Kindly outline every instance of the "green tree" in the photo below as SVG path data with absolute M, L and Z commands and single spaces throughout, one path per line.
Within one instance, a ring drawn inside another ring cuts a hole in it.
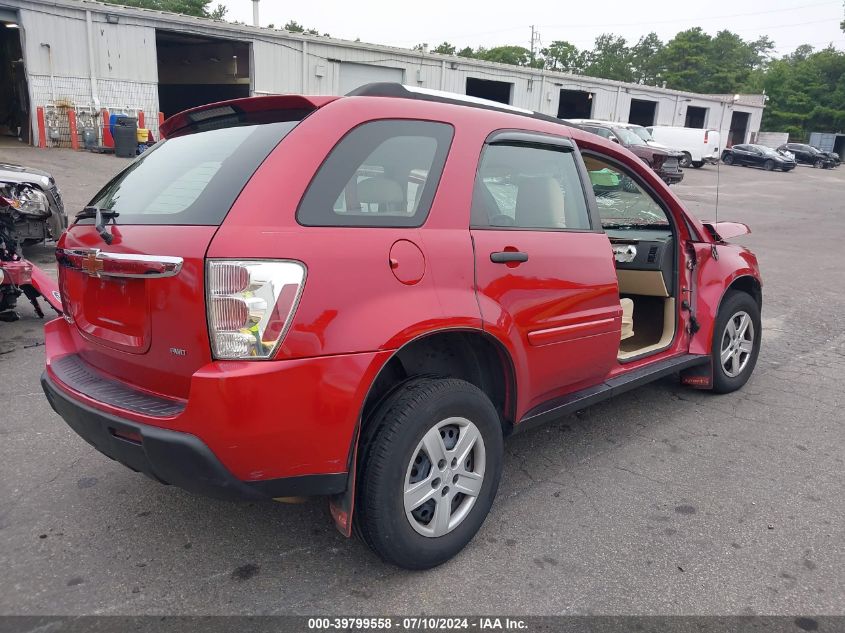
M 545 68 L 554 71 L 573 73 L 579 73 L 583 71 L 584 63 L 584 54 L 574 45 L 569 42 L 561 40 L 557 40 L 552 42 L 549 46 L 539 50 L 544 62 Z
M 631 49 L 631 62 L 634 81 L 641 84 L 654 85 L 659 85 L 662 80 L 662 53 L 665 46 L 656 33 L 652 32 L 640 38 L 637 43 Z
M 433 48 L 430 52 L 447 55 L 456 55 L 456 47 L 448 42 L 444 42 L 439 45 Z M 427 43 L 417 44 L 418 45 L 413 46 L 412 50 L 418 51 L 422 52 L 428 45 Z
M 488 61 L 521 66 L 532 66 L 531 51 L 525 47 L 512 45 L 494 47 L 489 49 L 479 47 L 474 53 L 474 57 Z
M 319 35 L 319 33 L 316 29 L 312 28 L 306 28 L 294 20 L 289 20 L 283 27 L 283 29 L 289 32 L 306 34 L 311 35 Z
M 105 2 L 127 6 L 143 8 L 177 13 L 199 17 L 203 17 L 217 19 L 223 19 L 227 11 L 226 7 L 220 4 L 213 8 L 209 8 L 213 0 L 104 0 Z
M 762 84 L 768 99 L 763 115 L 762 130 L 787 131 L 794 140 L 806 140 L 812 131 L 839 131 L 845 129 L 845 54 L 831 46 L 815 52 L 809 45 L 799 47 L 794 53 L 770 62 L 762 77 Z
M 594 48 L 586 54 L 586 64 L 584 68 L 584 75 L 629 82 L 634 81 L 633 60 L 633 55 L 631 50 L 627 45 L 625 38 L 611 34 L 603 34 L 596 38 Z
M 702 79 L 710 73 L 710 46 L 713 39 L 698 26 L 678 33 L 674 38 L 668 41 L 661 54 L 662 75 L 668 86 L 674 89 L 701 92 L 707 92 L 701 88 Z

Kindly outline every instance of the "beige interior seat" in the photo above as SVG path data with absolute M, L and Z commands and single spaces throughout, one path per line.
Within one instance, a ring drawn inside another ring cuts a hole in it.
M 357 186 L 357 197 L 359 202 L 365 204 L 378 204 L 380 212 L 391 212 L 402 211 L 405 203 L 405 198 L 401 186 L 395 181 L 385 177 L 378 176 L 364 179 Z
M 620 302 L 622 309 L 621 341 L 634 336 L 633 321 L 634 303 L 632 299 L 628 298 L 621 298 Z
M 558 183 L 554 178 L 548 177 L 523 178 L 519 183 L 515 211 L 516 226 L 526 228 L 566 228 L 565 211 L 565 199 Z

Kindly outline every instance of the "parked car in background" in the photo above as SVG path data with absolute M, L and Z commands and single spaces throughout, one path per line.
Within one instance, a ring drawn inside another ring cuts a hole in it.
M 714 164 L 719 161 L 720 134 L 717 130 L 709 129 L 693 128 L 670 126 L 648 126 L 646 129 L 656 141 L 677 149 L 685 154 L 681 166 L 690 165 L 695 168 L 700 168 L 706 163 Z
M 674 150 L 678 148 L 672 148 L 662 143 L 657 142 L 652 136 L 648 129 L 640 125 L 629 123 L 614 122 L 595 119 L 567 119 L 568 122 L 575 123 L 581 125 L 589 124 L 608 125 L 628 129 L 636 134 L 649 146 L 664 150 Z M 682 164 L 681 167 L 689 166 Z
M 795 156 L 795 160 L 799 163 L 811 165 L 815 168 L 834 168 L 837 164 L 836 159 L 827 152 L 823 152 L 816 148 L 806 144 L 798 143 L 787 143 L 778 147 L 778 150 L 786 150 L 790 152 Z
M 52 239 L 57 241 L 67 226 L 67 219 L 60 192 L 53 177 L 47 172 L 19 165 L 0 163 L 0 196 L 9 202 L 3 206 L 6 230 L 17 244 L 26 246 Z
M 160 482 L 225 498 L 263 500 L 325 495 L 341 533 L 357 533 L 385 561 L 419 570 L 446 562 L 473 538 L 491 509 L 505 462 L 503 439 L 651 381 L 680 372 L 685 384 L 723 394 L 741 388 L 752 374 L 760 349 L 762 293 L 758 261 L 749 249 L 727 241 L 749 231 L 742 223 L 701 223 L 642 161 L 617 144 L 549 117 L 449 94 L 384 83 L 365 86 L 346 97 L 285 95 L 247 98 L 202 106 L 173 116 L 160 127 L 165 140 L 140 156 L 93 197 L 88 210 L 64 234 L 56 250 L 64 318 L 46 324 L 43 387 L 52 406 L 79 435 L 104 454 Z
M 768 171 L 779 169 L 783 171 L 790 171 L 796 167 L 796 162 L 780 152 L 766 146 L 751 144 L 740 144 L 724 150 L 721 157 L 723 162 L 728 165 L 754 166 L 763 168 Z
M 682 152 L 664 149 L 648 145 L 643 139 L 632 131 L 626 128 L 613 123 L 585 123 L 578 126 L 583 129 L 626 147 L 640 158 L 647 164 L 668 184 L 674 184 L 682 181 L 684 176 L 679 163 L 683 157 Z

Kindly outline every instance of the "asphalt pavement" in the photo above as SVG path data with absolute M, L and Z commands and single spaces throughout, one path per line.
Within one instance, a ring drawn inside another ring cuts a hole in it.
M 845 614 L 845 412 L 845 351 L 843 262 L 845 258 L 845 168 L 829 171 L 800 167 L 791 174 L 721 166 L 719 218 L 749 223 L 754 233 L 740 240 L 758 253 L 764 278 L 763 346 L 756 371 L 743 391 L 722 396 L 686 389 L 670 377 L 508 441 L 502 486 L 489 518 L 472 543 L 451 562 L 428 572 L 406 572 L 381 563 L 361 542 L 338 534 L 322 499 L 296 505 L 220 502 L 164 487 L 104 457 L 79 438 L 50 408 L 37 382 L 43 367 L 43 324 L 25 304 L 22 322 L 0 325 L 0 341 L 15 347 L 0 358 L 0 614 L 569 614 Z M 25 162 L 52 171 L 62 187 L 69 209 L 75 211 L 126 162 L 120 159 L 65 151 L 2 147 L 0 161 Z M 717 168 L 686 171 L 686 181 L 672 188 L 698 217 L 714 218 Z M 51 266 L 51 247 L 39 246 L 27 252 L 39 264 Z

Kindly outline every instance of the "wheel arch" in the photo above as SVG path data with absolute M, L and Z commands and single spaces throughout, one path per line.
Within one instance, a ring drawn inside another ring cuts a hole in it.
M 430 331 L 411 339 L 396 350 L 380 369 L 371 383 L 361 406 L 358 422 L 352 440 L 348 461 L 348 478 L 345 492 L 330 498 L 330 509 L 338 529 L 347 536 L 351 536 L 359 458 L 366 449 L 367 435 L 371 429 L 367 425 L 368 417 L 387 396 L 408 380 L 421 376 L 437 376 L 462 379 L 473 384 L 487 394 L 499 414 L 503 435 L 510 435 L 515 422 L 516 406 L 516 374 L 513 360 L 505 345 L 494 336 L 484 330 L 471 328 L 452 328 Z
M 690 348 L 690 353 L 709 354 L 717 315 L 727 293 L 732 290 L 744 292 L 752 296 L 762 312 L 762 285 L 755 266 L 737 269 L 733 275 L 727 277 L 722 284 L 703 285 L 702 292 L 706 295 L 701 297 L 703 301 L 698 303 L 698 314 L 702 329 L 693 339 Z M 713 289 L 720 286 L 722 291 L 705 290 L 705 288 Z
M 706 320 L 699 320 L 705 325 L 702 329 L 692 340 L 690 347 L 690 353 L 706 355 L 710 355 L 717 317 L 726 295 L 733 290 L 749 294 L 762 311 L 762 283 L 754 270 L 750 269 L 745 271 L 738 271 L 730 281 L 725 280 L 722 291 L 712 303 L 708 302 L 700 307 L 705 307 L 707 316 Z M 683 384 L 699 389 L 711 389 L 713 385 L 713 364 L 709 362 L 705 365 L 685 371 L 681 374 Z
M 760 309 L 762 310 L 762 285 L 759 279 L 754 276 L 749 274 L 737 276 L 727 287 L 720 298 L 719 305 L 720 305 L 729 291 L 734 290 L 744 292 L 752 296 Z

